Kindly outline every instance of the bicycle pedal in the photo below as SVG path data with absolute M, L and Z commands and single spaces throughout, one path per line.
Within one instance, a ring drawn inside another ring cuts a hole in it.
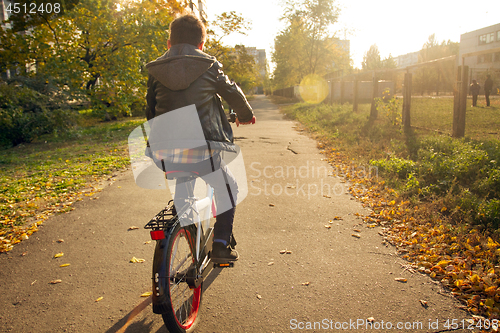
M 234 267 L 234 262 L 231 262 L 227 263 L 214 263 L 214 268 L 230 268 Z

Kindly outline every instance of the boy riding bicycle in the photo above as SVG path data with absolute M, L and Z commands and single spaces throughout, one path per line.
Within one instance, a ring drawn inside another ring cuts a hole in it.
M 146 66 L 149 72 L 146 115 L 149 120 L 171 111 L 195 104 L 207 145 L 186 149 L 179 148 L 173 149 L 153 150 L 154 158 L 161 162 L 161 166 L 168 176 L 170 171 L 185 171 L 195 173 L 214 188 L 218 213 L 214 227 L 214 241 L 212 251 L 212 261 L 217 262 L 236 261 L 239 255 L 230 246 L 232 233 L 237 191 L 237 184 L 235 178 L 221 157 L 221 151 L 234 151 L 232 128 L 224 112 L 220 97 L 224 99 L 237 114 L 236 125 L 255 123 L 253 111 L 241 89 L 223 73 L 222 66 L 215 58 L 203 52 L 206 35 L 205 25 L 194 15 L 184 15 L 174 20 L 170 26 L 170 38 L 167 42 L 168 51 L 162 56 Z M 224 181 L 217 181 L 213 176 L 215 170 L 221 170 Z M 230 196 L 230 205 L 222 198 Z

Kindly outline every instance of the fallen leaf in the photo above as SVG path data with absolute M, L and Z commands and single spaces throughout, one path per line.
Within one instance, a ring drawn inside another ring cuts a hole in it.
M 262 299 L 262 296 L 258 294 L 255 296 L 259 299 Z
M 127 229 L 129 230 L 136 230 L 140 228 L 136 226 L 132 226 Z
M 152 295 L 152 292 L 146 292 L 140 295 L 142 296 L 139 297 L 148 297 Z
M 68 263 L 64 264 L 62 264 L 58 267 L 66 267 L 71 265 Z
M 98 298 L 94 301 L 97 302 L 98 302 L 102 300 L 104 298 L 102 296 Z
M 288 251 L 285 250 L 282 250 L 278 253 L 283 254 L 284 254 Z
M 290 254 L 293 252 L 290 250 L 286 250 L 286 254 Z
M 306 282 L 302 283 L 302 285 L 307 286 L 311 283 L 309 282 Z
M 129 261 L 132 263 L 141 263 L 145 262 L 145 259 L 139 259 L 135 257 L 134 257 Z
M 352 234 L 352 237 L 359 238 L 361 238 L 361 235 L 357 234 Z
M 151 242 L 152 241 L 148 241 L 144 242 L 144 244 L 150 244 Z
M 58 258 L 63 256 L 65 254 L 61 252 L 56 254 L 55 253 L 54 258 Z
M 325 228 L 330 229 L 331 227 L 331 225 L 324 225 Z
M 57 241 L 58 243 L 62 243 L 65 241 L 62 239 L 58 239 Z
M 274 262 L 270 262 L 269 261 L 268 266 L 274 265 Z
M 331 198 L 331 196 L 329 195 L 323 195 L 323 197 L 327 198 Z
M 62 280 L 58 279 L 50 281 L 50 284 L 57 284 L 62 282 Z
M 428 306 L 428 302 L 424 300 L 420 300 L 420 304 L 421 303 L 423 307 L 427 308 Z
M 395 281 L 405 283 L 407 282 L 407 279 L 405 278 L 395 278 Z
M 270 207 L 274 207 L 275 205 L 271 203 L 269 205 Z
M 374 317 L 370 317 L 366 319 L 368 320 L 367 321 L 371 323 L 373 323 L 375 321 Z
M 354 232 L 358 232 L 358 233 L 362 231 L 358 229 L 353 229 Z

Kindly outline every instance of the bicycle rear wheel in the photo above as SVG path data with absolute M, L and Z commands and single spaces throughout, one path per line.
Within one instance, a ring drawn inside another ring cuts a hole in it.
M 194 255 L 189 244 L 190 240 L 194 240 L 194 235 L 192 235 L 178 224 L 174 229 L 169 239 L 167 257 L 167 262 L 169 281 L 166 292 L 167 303 L 169 304 L 167 312 L 162 314 L 164 322 L 170 333 L 184 333 L 193 331 L 199 319 L 199 311 L 201 303 L 202 289 L 202 284 L 197 288 L 190 289 L 186 279 L 187 276 L 193 268 L 194 261 Z

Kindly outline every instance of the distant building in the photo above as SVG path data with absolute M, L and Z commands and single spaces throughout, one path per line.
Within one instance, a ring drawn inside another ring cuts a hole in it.
M 416 52 L 409 53 L 402 55 L 398 56 L 394 59 L 398 68 L 405 68 L 407 67 L 418 63 L 420 51 L 416 51 Z
M 339 46 L 346 54 L 350 56 L 350 40 L 348 40 L 334 39 L 335 44 Z
M 11 4 L 11 1 L 7 0 L 0 0 L 1 3 L 0 8 L 0 22 L 8 20 L 10 16 L 10 12 L 7 11 L 9 4 Z M 10 24 L 5 25 L 5 24 L 2 23 L 2 27 L 5 27 L 10 28 Z
M 475 70 L 484 71 L 495 69 L 496 70 L 500 69 L 500 23 L 470 32 L 462 34 L 460 38 L 459 56 L 458 60 L 460 66 L 462 63 L 462 55 L 467 54 L 483 51 L 485 51 L 478 55 L 469 56 L 464 59 L 464 64 L 470 68 Z M 487 51 L 491 49 L 491 53 Z
M 261 80 L 261 85 L 255 89 L 255 93 L 263 93 L 263 83 L 264 81 L 267 76 L 267 62 L 266 53 L 265 49 L 258 49 L 255 47 L 246 47 L 246 51 L 251 55 L 254 57 L 256 65 L 258 69 Z
M 198 16 L 204 23 L 207 23 L 206 5 L 205 0 L 191 0 L 187 1 L 187 6 L 191 11 L 194 15 Z
M 256 64 L 258 68 L 260 76 L 263 78 L 266 76 L 267 72 L 267 62 L 266 53 L 265 49 L 257 49 L 254 47 L 247 47 L 246 49 L 248 53 L 252 55 L 255 59 Z

